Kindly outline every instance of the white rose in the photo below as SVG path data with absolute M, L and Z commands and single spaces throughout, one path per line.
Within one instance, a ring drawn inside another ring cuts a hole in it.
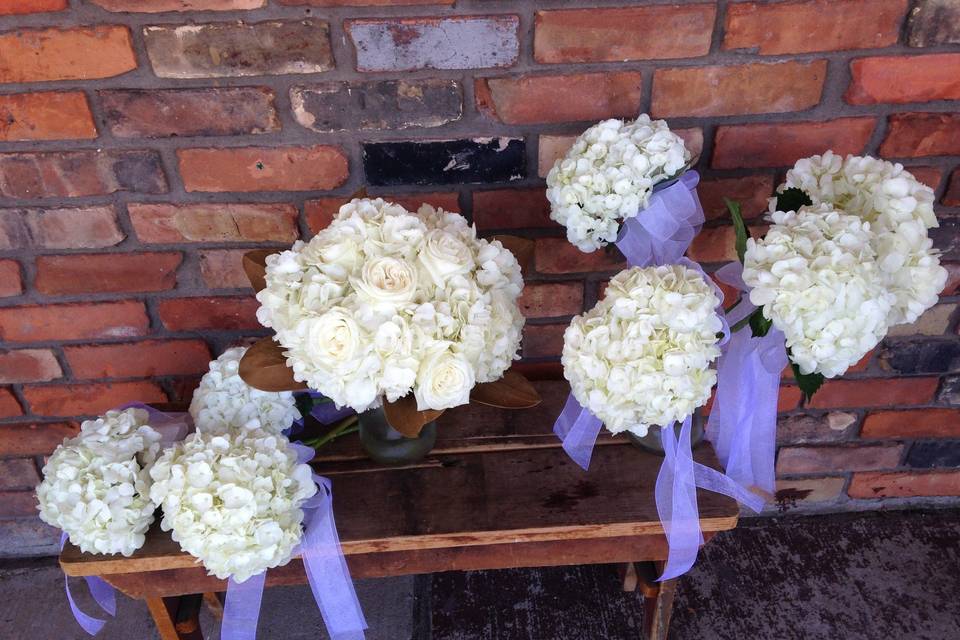
M 360 277 L 354 280 L 354 288 L 365 295 L 374 303 L 382 302 L 396 304 L 400 304 L 412 301 L 416 293 L 417 285 L 417 272 L 409 263 L 399 259 L 385 256 L 372 259 L 367 261 L 362 268 Z
M 415 389 L 418 410 L 437 409 L 447 409 L 468 403 L 471 390 L 475 383 L 474 371 L 469 362 L 462 356 L 452 353 L 445 349 L 438 349 L 422 362 Z
M 456 236 L 440 229 L 431 229 L 426 236 L 418 257 L 420 263 L 437 286 L 442 286 L 451 275 L 469 273 L 475 267 L 473 254 L 468 246 Z

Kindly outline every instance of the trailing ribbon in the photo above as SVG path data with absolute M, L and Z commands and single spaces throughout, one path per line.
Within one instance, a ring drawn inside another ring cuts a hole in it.
M 699 514 L 696 493 L 698 487 L 729 496 L 757 513 L 763 508 L 763 499 L 745 490 L 727 476 L 693 460 L 691 444 L 692 417 L 686 417 L 677 436 L 674 428 L 661 428 L 661 438 L 665 456 L 656 480 L 655 493 L 658 514 L 666 536 L 669 548 L 667 560 L 661 580 L 671 579 L 683 574 L 691 568 L 696 559 L 699 547 L 704 543 L 699 521 Z
M 106 613 L 111 616 L 116 616 L 116 599 L 114 589 L 101 578 L 93 576 L 86 576 L 85 580 L 92 596 L 97 605 Z M 77 622 L 89 635 L 93 636 L 100 632 L 105 624 L 106 620 L 88 615 L 80 610 L 73 597 L 70 589 L 68 576 L 64 574 L 66 595 L 73 615 Z M 62 533 L 60 543 L 61 552 L 68 538 L 67 533 Z
M 318 493 L 301 506 L 304 511 L 304 534 L 298 549 L 293 553 L 301 555 L 310 587 L 332 640 L 362 640 L 367 627 L 340 544 L 333 515 L 332 484 L 329 479 L 314 474 L 313 479 L 319 486 Z M 265 577 L 265 572 L 240 583 L 229 580 L 222 624 L 221 640 L 251 640 L 255 638 Z M 314 455 L 314 450 L 307 446 L 291 443 L 298 456 L 298 463 L 307 463 Z
M 781 372 L 788 362 L 785 346 L 785 335 L 780 331 L 772 327 L 764 337 L 753 337 L 747 328 L 734 333 L 719 360 L 717 390 L 707 426 L 706 436 L 713 444 L 728 476 L 745 487 L 757 487 L 771 495 L 775 488 L 776 415 Z M 741 278 L 742 268 L 738 263 L 731 263 L 716 272 L 719 279 L 745 292 L 748 288 Z M 745 318 L 756 309 L 745 296 L 728 320 L 732 325 Z
M 574 395 L 570 393 L 563 410 L 554 425 L 553 431 L 562 441 L 562 447 L 574 462 L 586 471 L 589 466 L 594 446 L 602 425 L 602 421 L 586 408 L 579 404 Z
M 706 220 L 696 190 L 700 175 L 694 170 L 688 170 L 675 181 L 660 189 L 655 188 L 647 207 L 634 216 L 625 220 L 618 235 L 616 244 L 631 266 L 645 266 L 677 263 Z
M 342 419 L 354 413 L 354 410 L 348 407 L 339 408 L 331 401 L 313 405 L 309 415 L 324 425 L 329 425 Z M 292 426 L 283 432 L 289 436 L 298 434 L 303 430 L 306 416 L 303 416 L 293 421 Z M 304 393 L 309 394 L 311 398 L 326 397 L 318 391 L 308 390 Z
M 122 411 L 133 408 L 146 411 L 149 415 L 149 425 L 161 435 L 161 448 L 168 447 L 185 438 L 188 433 L 194 429 L 192 417 L 188 412 L 175 412 L 169 413 L 160 411 L 146 404 L 139 402 L 131 402 L 118 407 L 115 411 Z

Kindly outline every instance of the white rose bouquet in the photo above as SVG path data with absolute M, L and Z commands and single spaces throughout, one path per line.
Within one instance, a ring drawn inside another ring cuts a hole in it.
M 240 361 L 247 349 L 243 347 L 236 347 L 227 350 L 216 359 L 210 362 L 209 371 L 203 376 L 190 405 L 189 410 L 198 431 L 211 434 L 222 433 L 229 429 L 258 429 L 277 434 L 290 427 L 293 421 L 300 418 L 292 392 L 267 392 L 250 387 L 239 375 Z
M 615 119 L 602 121 L 581 134 L 563 159 L 557 161 L 548 174 L 546 195 L 551 205 L 551 218 L 566 227 L 568 240 L 584 252 L 592 252 L 616 240 L 623 220 L 634 217 L 647 206 L 655 185 L 678 176 L 689 163 L 691 156 L 680 137 L 670 131 L 664 120 L 652 120 L 645 113 L 629 124 Z
M 96 419 L 83 422 L 78 436 L 65 440 L 54 452 L 43 469 L 44 478 L 37 490 L 40 518 L 45 522 L 62 530 L 83 552 L 130 555 L 144 544 L 145 533 L 154 519 L 154 507 L 149 499 L 150 481 L 147 469 L 158 453 L 161 435 L 148 425 L 148 413 L 141 409 L 128 409 L 123 411 L 111 411 Z
M 172 531 L 172 537 L 186 551 L 200 560 L 209 572 L 221 579 L 231 577 L 239 583 L 270 568 L 287 564 L 302 535 L 303 511 L 300 506 L 317 491 L 309 465 L 297 463 L 297 455 L 285 437 L 257 429 L 228 430 L 218 435 L 197 432 L 164 452 L 149 471 L 153 482 L 150 492 L 151 501 L 163 509 L 162 529 Z
M 612 433 L 627 431 L 643 437 L 651 425 L 667 426 L 684 419 L 707 402 L 717 378 L 715 370 L 709 367 L 720 354 L 718 334 L 724 325 L 715 310 L 721 301 L 699 271 L 678 264 L 642 268 L 636 267 L 620 272 L 610 281 L 603 299 L 591 310 L 573 319 L 564 336 L 562 363 L 575 399 L 602 421 Z
M 290 250 L 266 257 L 263 289 L 258 292 L 260 323 L 277 331 L 275 336 L 295 380 L 323 393 L 339 406 L 348 406 L 359 412 L 399 400 L 412 392 L 418 411 L 441 410 L 468 403 L 474 385 L 499 380 L 517 356 L 523 322 L 517 303 L 523 284 L 517 259 L 497 240 L 481 240 L 461 216 L 425 205 L 415 214 L 380 199 L 356 199 L 343 206 L 330 226 L 306 243 L 297 241 Z

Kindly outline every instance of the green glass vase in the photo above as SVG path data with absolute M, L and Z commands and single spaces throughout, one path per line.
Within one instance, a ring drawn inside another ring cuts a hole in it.
M 371 458 L 379 463 L 387 465 L 401 465 L 408 464 L 421 460 L 432 450 L 436 441 L 436 422 L 430 422 L 424 425 L 417 437 L 409 438 L 394 429 L 387 420 L 383 408 L 381 407 L 361 413 L 358 417 L 359 435 L 362 446 Z

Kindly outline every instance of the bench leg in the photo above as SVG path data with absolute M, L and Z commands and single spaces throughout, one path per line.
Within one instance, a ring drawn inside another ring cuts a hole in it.
M 199 610 L 202 599 L 201 594 L 164 598 L 160 597 L 146 599 L 146 603 L 159 633 L 161 640 L 202 640 L 202 634 L 199 623 Z
M 643 640 L 667 640 L 678 579 L 671 579 L 657 583 L 657 588 L 655 594 L 647 595 L 648 591 L 644 588 L 644 627 Z M 662 571 L 662 566 L 653 567 L 656 576 Z M 649 571 L 640 571 L 640 576 L 649 575 Z M 639 582 L 644 583 L 642 576 Z

